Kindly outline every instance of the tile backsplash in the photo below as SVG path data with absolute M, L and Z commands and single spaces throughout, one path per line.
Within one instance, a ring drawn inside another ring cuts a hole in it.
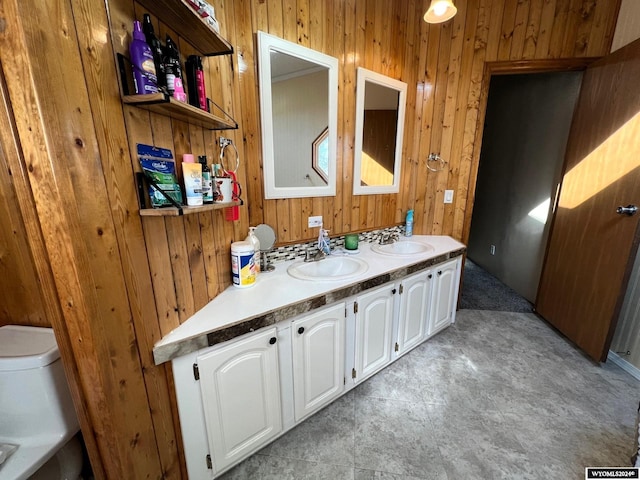
M 317 241 L 305 242 L 307 243 L 294 244 L 278 247 L 267 254 L 270 263 L 274 263 L 302 258 L 304 258 L 306 250 L 317 246 Z M 376 240 L 380 234 L 388 234 L 397 233 L 400 235 L 404 235 L 404 226 L 395 226 L 382 229 L 359 233 L 359 243 L 367 242 L 370 243 Z M 332 250 L 339 248 L 344 247 L 344 235 L 336 237 L 330 238 L 330 246 Z

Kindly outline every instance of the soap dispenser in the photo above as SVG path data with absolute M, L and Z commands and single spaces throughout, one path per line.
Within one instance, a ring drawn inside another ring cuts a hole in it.
M 257 274 L 260 270 L 260 244 L 259 240 L 255 234 L 255 227 L 249 227 L 249 233 L 245 240 L 251 243 L 254 249 L 254 260 Z

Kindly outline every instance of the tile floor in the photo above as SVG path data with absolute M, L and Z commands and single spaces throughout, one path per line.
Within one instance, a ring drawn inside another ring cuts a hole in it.
M 634 444 L 634 426 L 640 394 L 640 382 L 611 363 L 598 365 L 589 360 L 534 314 L 469 310 L 459 310 L 456 324 L 429 340 L 224 475 L 224 479 L 410 480 L 427 479 L 584 479 L 584 466 L 605 466 L 628 465 Z

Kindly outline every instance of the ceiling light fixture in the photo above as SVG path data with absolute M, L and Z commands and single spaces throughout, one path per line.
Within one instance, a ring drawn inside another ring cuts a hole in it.
M 433 24 L 445 22 L 453 17 L 458 12 L 452 0 L 431 0 L 431 3 L 427 11 L 424 16 L 424 21 Z

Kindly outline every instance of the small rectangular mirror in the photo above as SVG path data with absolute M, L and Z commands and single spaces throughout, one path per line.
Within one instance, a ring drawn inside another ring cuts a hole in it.
M 406 96 L 406 83 L 366 69 L 359 66 L 357 74 L 356 112 L 353 191 L 354 195 L 395 193 L 399 191 Z
M 338 62 L 335 58 L 265 33 L 258 31 L 259 65 L 259 75 L 264 183 L 266 199 L 326 196 L 334 196 L 336 191 L 337 105 Z

